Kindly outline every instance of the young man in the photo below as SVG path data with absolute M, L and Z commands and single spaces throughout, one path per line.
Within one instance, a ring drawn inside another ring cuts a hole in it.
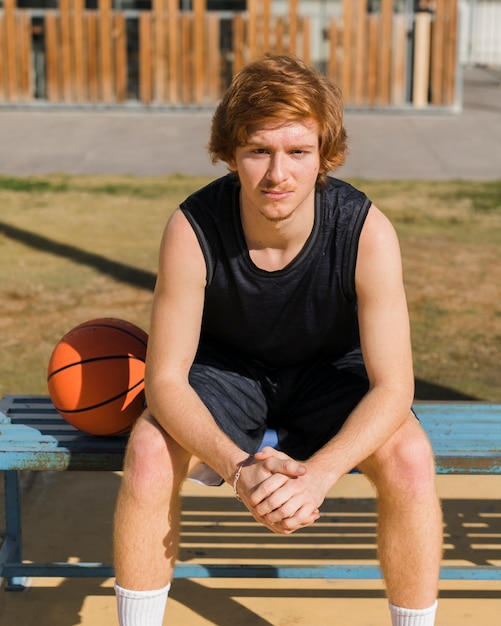
M 118 606 L 121 626 L 161 626 L 178 545 L 181 484 L 194 468 L 205 482 L 227 482 L 256 519 L 275 533 L 288 534 L 314 523 L 328 490 L 350 470 L 357 466 L 376 486 L 379 511 L 378 546 L 394 626 L 430 626 L 434 623 L 441 545 L 441 512 L 436 492 L 433 455 L 427 439 L 412 411 L 413 377 L 409 327 L 399 248 L 394 230 L 382 213 L 358 190 L 326 175 L 344 161 L 346 144 L 340 92 L 327 79 L 294 57 L 269 55 L 245 67 L 231 84 L 214 116 L 209 149 L 213 159 L 226 162 L 231 173 L 192 195 L 171 218 L 163 236 L 152 313 L 146 372 L 147 409 L 131 434 L 115 518 L 115 559 Z M 269 447 L 257 452 L 267 427 L 278 432 L 278 451 Z

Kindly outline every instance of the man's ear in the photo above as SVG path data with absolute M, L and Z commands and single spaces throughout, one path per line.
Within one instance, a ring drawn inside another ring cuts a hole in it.
M 227 166 L 229 170 L 233 172 L 237 172 L 237 167 L 236 162 L 234 158 L 232 158 L 227 161 Z

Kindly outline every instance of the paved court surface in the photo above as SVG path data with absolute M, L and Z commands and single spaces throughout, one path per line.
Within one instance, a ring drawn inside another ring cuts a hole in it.
M 181 559 L 199 561 L 210 558 L 236 560 L 265 559 L 272 563 L 297 562 L 303 559 L 357 559 L 374 557 L 375 518 L 372 490 L 363 476 L 347 476 L 331 494 L 342 499 L 327 501 L 324 507 L 324 525 L 300 532 L 289 538 L 279 537 L 259 528 L 234 499 L 230 487 L 210 488 L 188 484 L 184 491 L 185 500 Z M 164 626 L 391 626 L 381 583 L 377 581 L 221 580 L 176 580 L 173 584 Z M 115 473 L 42 472 L 28 478 L 23 505 L 25 517 L 25 558 L 34 560 L 89 561 L 109 560 L 111 556 L 111 522 L 114 503 L 120 478 Z M 8 593 L 0 589 L 0 625 L 7 626 L 118 626 L 112 579 L 36 579 L 28 592 Z M 476 477 L 439 476 L 439 490 L 443 500 L 445 527 L 445 558 L 449 564 L 484 563 L 486 556 L 501 565 L 501 477 Z M 501 613 L 501 582 L 442 582 L 436 626 L 498 626 Z

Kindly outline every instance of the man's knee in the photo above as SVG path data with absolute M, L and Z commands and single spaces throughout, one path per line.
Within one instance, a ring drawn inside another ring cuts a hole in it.
M 162 429 L 149 412 L 145 411 L 136 424 L 131 434 L 127 447 L 124 463 L 124 481 L 145 493 L 158 489 L 164 489 L 170 484 L 180 484 L 186 475 L 190 457 L 189 453 L 182 448 Z
M 426 494 L 435 489 L 435 465 L 432 447 L 425 433 L 417 422 L 408 422 L 395 433 L 376 453 L 361 466 L 362 471 L 374 482 L 378 490 L 404 490 L 411 498 Z

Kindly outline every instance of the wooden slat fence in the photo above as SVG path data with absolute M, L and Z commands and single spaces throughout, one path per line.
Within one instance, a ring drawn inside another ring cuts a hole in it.
M 150 11 L 118 11 L 113 9 L 111 0 L 98 0 L 98 10 L 85 9 L 84 0 L 59 0 L 58 10 L 17 9 L 15 0 L 5 0 L 0 15 L 0 103 L 34 103 L 39 99 L 54 104 L 119 104 L 134 100 L 145 105 L 173 106 L 212 105 L 217 102 L 232 76 L 248 61 L 268 51 L 291 52 L 322 68 L 342 87 L 346 106 L 362 108 L 453 106 L 456 92 L 457 4 L 455 0 L 436 0 L 434 13 L 423 12 L 411 15 L 396 12 L 393 0 L 381 0 L 379 12 L 369 12 L 367 0 L 342 0 L 341 15 L 320 21 L 317 16 L 303 14 L 301 0 L 288 0 L 287 13 L 274 12 L 273 0 L 248 0 L 246 12 L 221 13 L 207 10 L 206 0 L 192 0 L 192 11 L 179 11 L 179 0 L 153 0 Z M 323 58 L 313 57 L 312 50 L 320 37 L 325 42 Z M 37 55 L 43 60 L 35 66 L 33 60 Z M 35 33 L 42 33 L 35 43 Z
M 15 0 L 4 0 L 4 8 L 3 15 L 0 15 L 0 100 L 5 100 L 15 102 L 19 100 L 28 101 L 31 97 L 31 24 L 28 12 L 16 12 L 15 7 Z
M 454 104 L 457 73 L 457 4 L 456 0 L 436 0 L 436 13 L 420 12 L 412 16 L 395 12 L 393 0 L 381 0 L 380 12 L 368 13 L 366 0 L 344 0 L 342 19 L 332 18 L 329 25 L 330 51 L 328 61 L 328 73 L 342 88 L 346 104 L 356 107 L 400 107 L 408 103 L 415 107 L 435 106 L 450 106 Z

